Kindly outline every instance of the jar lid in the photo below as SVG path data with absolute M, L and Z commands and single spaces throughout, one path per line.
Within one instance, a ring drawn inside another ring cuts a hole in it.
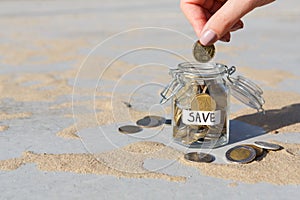
M 262 107 L 265 102 L 262 96 L 263 92 L 261 88 L 253 82 L 250 80 L 242 76 L 239 76 L 235 77 L 228 77 L 228 79 L 230 83 L 228 84 L 231 90 L 231 94 L 237 99 L 250 107 L 255 109 L 259 111 L 263 111 Z

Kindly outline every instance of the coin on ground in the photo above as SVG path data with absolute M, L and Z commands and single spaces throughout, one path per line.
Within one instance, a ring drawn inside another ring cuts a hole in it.
M 121 132 L 125 134 L 131 134 L 136 133 L 142 131 L 142 128 L 134 125 L 127 125 L 119 127 L 119 132 Z
M 192 110 L 203 111 L 212 111 L 216 109 L 216 104 L 215 100 L 208 95 L 209 94 L 203 93 L 199 93 L 201 94 L 197 94 L 192 100 L 191 104 L 191 108 Z
M 193 55 L 194 57 L 198 62 L 205 63 L 209 61 L 214 57 L 215 53 L 215 46 L 213 45 L 208 46 L 204 46 L 198 41 L 196 41 L 193 47 Z
M 185 153 L 184 157 L 186 160 L 194 162 L 202 162 L 209 163 L 214 161 L 215 160 L 214 156 L 213 156 L 209 154 L 203 153 L 191 152 L 186 154 Z
M 281 146 L 277 144 L 271 143 L 260 141 L 255 141 L 254 144 L 259 147 L 262 148 L 269 150 L 278 150 L 282 148 Z
M 263 155 L 264 153 L 264 149 L 254 145 L 248 144 L 247 144 L 243 146 L 248 146 L 253 148 L 256 152 L 256 156 L 257 158 Z
M 166 121 L 166 118 L 162 117 L 163 116 L 150 115 L 148 116 L 143 117 L 146 118 L 154 118 L 161 122 L 163 125 Z
M 165 120 L 163 117 L 164 120 L 161 119 L 163 118 L 156 116 L 147 116 L 137 121 L 136 124 L 139 126 L 151 128 L 149 127 L 156 127 L 161 125 L 164 124 Z
M 245 164 L 243 163 L 248 163 L 254 160 L 256 156 L 256 151 L 252 147 L 240 145 L 238 146 L 236 146 L 230 149 L 226 152 L 226 158 L 230 161 Z

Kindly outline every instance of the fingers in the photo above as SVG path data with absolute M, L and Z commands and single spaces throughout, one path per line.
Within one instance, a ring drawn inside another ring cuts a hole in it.
M 197 36 L 200 38 L 202 30 L 206 23 L 208 18 L 210 17 L 208 12 L 203 7 L 203 5 L 199 5 L 198 3 L 200 2 L 194 1 L 182 0 L 180 5 L 182 10 L 186 17 L 193 27 Z
M 238 22 L 231 27 L 230 32 L 233 32 L 243 28 L 244 26 L 243 22 L 240 20 Z
M 254 0 L 243 1 L 243 3 L 239 0 L 229 0 L 213 15 L 212 15 L 205 25 L 201 33 L 200 42 L 204 45 L 209 45 L 222 38 L 222 40 L 230 40 L 230 36 L 227 34 L 231 31 L 237 30 L 243 27 L 243 23 L 240 20 L 240 18 L 255 8 L 258 4 L 253 4 Z
M 225 42 L 229 42 L 231 37 L 231 34 L 229 32 L 227 33 L 221 38 L 218 40 Z
M 243 28 L 243 23 L 240 19 L 249 12 L 255 8 L 265 5 L 276 0 L 242 0 L 244 1 L 236 0 L 181 0 L 181 8 L 183 12 L 192 25 L 194 29 L 196 34 L 199 38 L 200 42 L 204 45 L 208 45 L 212 44 L 218 40 L 227 41 L 227 43 L 230 39 L 230 32 L 232 32 Z

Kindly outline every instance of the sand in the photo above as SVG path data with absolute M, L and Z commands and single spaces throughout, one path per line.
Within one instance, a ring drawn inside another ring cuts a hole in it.
M 8 120 L 17 119 L 28 118 L 33 114 L 31 113 L 10 113 L 0 112 L 0 120 Z
M 247 183 L 258 183 L 262 182 L 275 184 L 278 185 L 300 185 L 300 144 L 292 144 L 280 143 L 276 143 L 280 145 L 285 149 L 278 151 L 272 151 L 268 152 L 266 156 L 262 160 L 258 161 L 254 161 L 248 164 L 192 164 L 184 160 L 180 160 L 183 162 L 198 169 L 202 173 L 208 176 L 211 176 L 229 180 Z
M 24 165 L 31 163 L 36 164 L 37 169 L 44 171 L 53 171 L 70 172 L 82 174 L 112 175 L 117 177 L 162 179 L 168 181 L 183 182 L 188 181 L 188 177 L 148 170 L 143 165 L 146 159 L 160 159 L 173 160 L 186 167 L 194 168 L 204 175 L 233 181 L 229 187 L 236 187 L 239 181 L 250 184 L 264 182 L 277 185 L 300 185 L 300 144 L 293 144 L 278 142 L 284 148 L 279 151 L 269 152 L 262 160 L 243 165 L 210 163 L 211 164 L 199 164 L 187 162 L 183 159 L 183 153 L 162 143 L 148 141 L 135 143 L 107 152 L 99 152 L 95 155 L 70 153 L 60 154 L 41 153 L 24 151 L 19 157 L 4 160 L 0 160 L 0 170 L 15 170 Z M 76 121 L 54 133 L 62 140 L 80 139 L 78 132 L 82 129 L 128 121 L 134 121 L 149 113 L 133 108 L 129 108 L 123 103 L 126 99 L 127 92 L 113 93 L 109 91 L 99 91 L 94 88 L 82 87 L 76 88 L 76 93 L 83 96 L 93 94 L 99 98 L 94 101 L 83 99 L 73 102 L 69 98 L 62 102 L 56 102 L 59 98 L 73 95 L 73 85 L 69 82 L 76 76 L 78 69 L 71 68 L 48 72 L 22 73 L 9 73 L 0 75 L 0 100 L 12 100 L 18 102 L 50 102 L 49 111 L 66 110 L 62 118 L 69 119 L 74 117 Z M 279 70 L 254 69 L 248 66 L 242 66 L 237 69 L 246 76 L 258 82 L 265 88 L 264 95 L 266 102 L 264 107 L 265 115 L 258 114 L 254 110 L 245 107 L 231 114 L 231 118 L 256 126 L 261 127 L 270 134 L 300 133 L 300 94 L 289 91 L 278 90 L 279 83 L 287 79 L 300 81 L 299 77 L 287 71 Z M 90 44 L 83 38 L 71 39 L 57 39 L 35 38 L 35 40 L 27 41 L 27 36 L 13 35 L 12 37 L 17 38 L 22 45 L 14 45 L 6 44 L 0 46 L 1 61 L 3 65 L 14 66 L 29 64 L 41 67 L 70 61 L 79 66 L 84 57 L 78 50 Z M 103 80 L 111 81 L 111 84 L 116 83 L 122 75 L 135 67 L 131 64 L 119 61 L 102 75 Z M 6 122 L 10 120 L 29 118 L 35 115 L 35 113 L 23 112 L 0 112 L 0 120 L 4 123 L 0 127 L 1 135 L 11 128 Z M 89 71 L 81 74 L 81 78 L 90 79 L 97 79 L 99 74 L 97 62 L 101 58 L 97 57 L 90 62 L 95 66 Z M 153 80 L 157 82 L 166 81 L 167 72 L 156 74 Z M 121 83 L 125 85 L 139 85 L 139 80 L 132 79 Z M 236 54 L 244 48 L 227 48 L 227 53 Z M 73 115 L 72 107 L 79 111 Z M 110 100 L 114 96 L 114 105 Z M 236 104 L 240 104 L 237 100 L 232 101 Z M 116 116 L 116 110 L 121 114 Z M 22 19 L 16 23 L 23 23 Z M 225 48 L 219 52 L 226 52 Z M 143 75 L 148 75 L 144 71 Z
M 38 169 L 45 171 L 58 171 L 71 172 L 83 174 L 91 174 L 112 175 L 117 177 L 138 178 L 144 178 L 161 179 L 178 182 L 186 181 L 188 177 L 176 176 L 156 171 L 151 171 L 144 168 L 143 164 L 146 159 L 167 159 L 178 160 L 181 164 L 199 169 L 199 173 L 209 176 L 236 181 L 232 186 L 235 186 L 236 182 L 255 183 L 264 182 L 279 185 L 296 185 L 300 184 L 300 144 L 295 144 L 277 143 L 284 148 L 279 151 L 269 151 L 261 161 L 254 161 L 248 164 L 225 164 L 203 163 L 193 163 L 184 159 L 182 153 L 161 143 L 153 142 L 138 142 L 112 151 L 94 155 L 90 154 L 38 154 L 31 152 L 24 152 L 21 157 L 7 160 L 0 161 L 0 170 L 14 170 L 27 163 L 35 163 Z
M 10 126 L 2 125 L 0 127 L 0 132 L 3 131 L 7 130 L 9 127 Z
M 38 169 L 45 171 L 56 171 L 71 172 L 85 174 L 113 175 L 118 177 L 137 178 L 145 178 L 164 179 L 170 181 L 185 181 L 187 177 L 174 176 L 167 174 L 156 172 L 151 172 L 143 167 L 143 163 L 145 159 L 155 158 L 172 159 L 177 157 L 182 154 L 174 149 L 172 149 L 164 146 L 163 144 L 151 142 L 139 142 L 110 152 L 102 153 L 97 155 L 87 154 L 36 154 L 32 152 L 24 152 L 21 157 L 8 160 L 0 161 L 0 170 L 14 170 L 27 163 L 35 163 Z M 116 170 L 114 166 L 118 168 Z

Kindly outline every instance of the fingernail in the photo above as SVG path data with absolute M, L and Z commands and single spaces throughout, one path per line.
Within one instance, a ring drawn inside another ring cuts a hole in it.
M 215 32 L 211 30 L 206 30 L 202 35 L 200 38 L 200 43 L 205 46 L 208 45 L 209 45 L 213 43 L 217 40 L 217 36 Z

